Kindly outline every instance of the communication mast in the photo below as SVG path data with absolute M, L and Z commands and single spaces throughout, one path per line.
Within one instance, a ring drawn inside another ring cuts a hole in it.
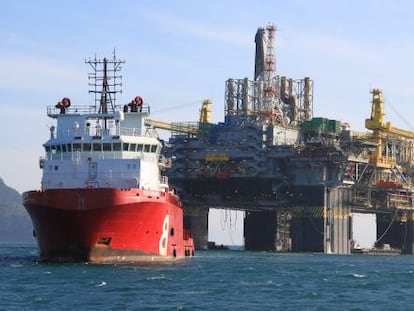
M 121 70 L 121 64 L 126 62 L 123 60 L 117 60 L 114 51 L 112 61 L 105 58 L 102 60 L 96 58 L 87 60 L 84 61 L 91 66 L 93 70 L 88 76 L 90 89 L 89 88 L 89 93 L 95 93 L 95 110 L 102 114 L 112 113 L 115 111 L 116 103 L 116 93 L 122 93 L 122 75 L 119 74 Z

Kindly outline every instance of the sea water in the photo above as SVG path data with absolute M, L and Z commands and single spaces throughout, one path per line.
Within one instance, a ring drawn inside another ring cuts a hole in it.
M 0 310 L 412 310 L 414 289 L 414 256 L 334 255 L 307 253 L 248 252 L 239 250 L 219 251 L 198 251 L 195 257 L 178 262 L 165 264 L 129 265 L 110 264 L 102 265 L 83 263 L 38 263 L 36 244 L 0 244 Z

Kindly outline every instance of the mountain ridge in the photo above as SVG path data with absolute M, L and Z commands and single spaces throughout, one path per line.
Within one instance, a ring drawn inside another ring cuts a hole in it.
M 22 195 L 16 190 L 10 187 L 0 177 L 0 242 L 33 242 L 34 240 L 32 235 L 33 227 L 29 216 L 22 203 Z

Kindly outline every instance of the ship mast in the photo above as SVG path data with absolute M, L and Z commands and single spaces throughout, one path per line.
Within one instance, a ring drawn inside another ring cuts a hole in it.
M 119 74 L 121 70 L 121 65 L 126 61 L 117 59 L 114 51 L 112 59 L 103 58 L 103 60 L 95 58 L 93 59 L 85 60 L 85 63 L 89 64 L 94 71 L 88 74 L 89 84 L 89 93 L 95 94 L 95 110 L 100 114 L 114 113 L 116 105 L 116 96 L 118 93 L 122 93 L 122 75 Z M 104 125 L 107 129 L 106 117 L 102 117 L 105 120 Z

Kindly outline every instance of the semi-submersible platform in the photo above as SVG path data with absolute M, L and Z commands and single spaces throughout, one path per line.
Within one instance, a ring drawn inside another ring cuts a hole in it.
M 277 75 L 274 51 L 276 26 L 270 24 L 257 30 L 255 39 L 256 47 L 254 80 L 245 79 L 227 79 L 225 86 L 225 121 L 213 125 L 210 120 L 210 100 L 203 101 L 199 122 L 195 124 L 170 124 L 166 127 L 174 132 L 165 147 L 165 156 L 172 159 L 172 164 L 167 170 L 167 175 L 186 206 L 185 223 L 192 231 L 197 249 L 208 249 L 208 208 L 245 210 L 244 229 L 245 249 L 302 252 L 318 252 L 347 254 L 352 252 L 352 220 L 354 212 L 376 214 L 377 237 L 376 246 L 388 245 L 393 249 L 405 254 L 413 254 L 414 226 L 413 203 L 414 133 L 393 127 L 391 123 L 384 120 L 384 103 L 382 90 L 372 89 L 372 111 L 364 126 L 370 131 L 363 133 L 352 132 L 346 123 L 321 117 L 313 117 L 313 82 L 310 78 L 294 79 Z M 152 124 L 162 128 L 166 124 Z

